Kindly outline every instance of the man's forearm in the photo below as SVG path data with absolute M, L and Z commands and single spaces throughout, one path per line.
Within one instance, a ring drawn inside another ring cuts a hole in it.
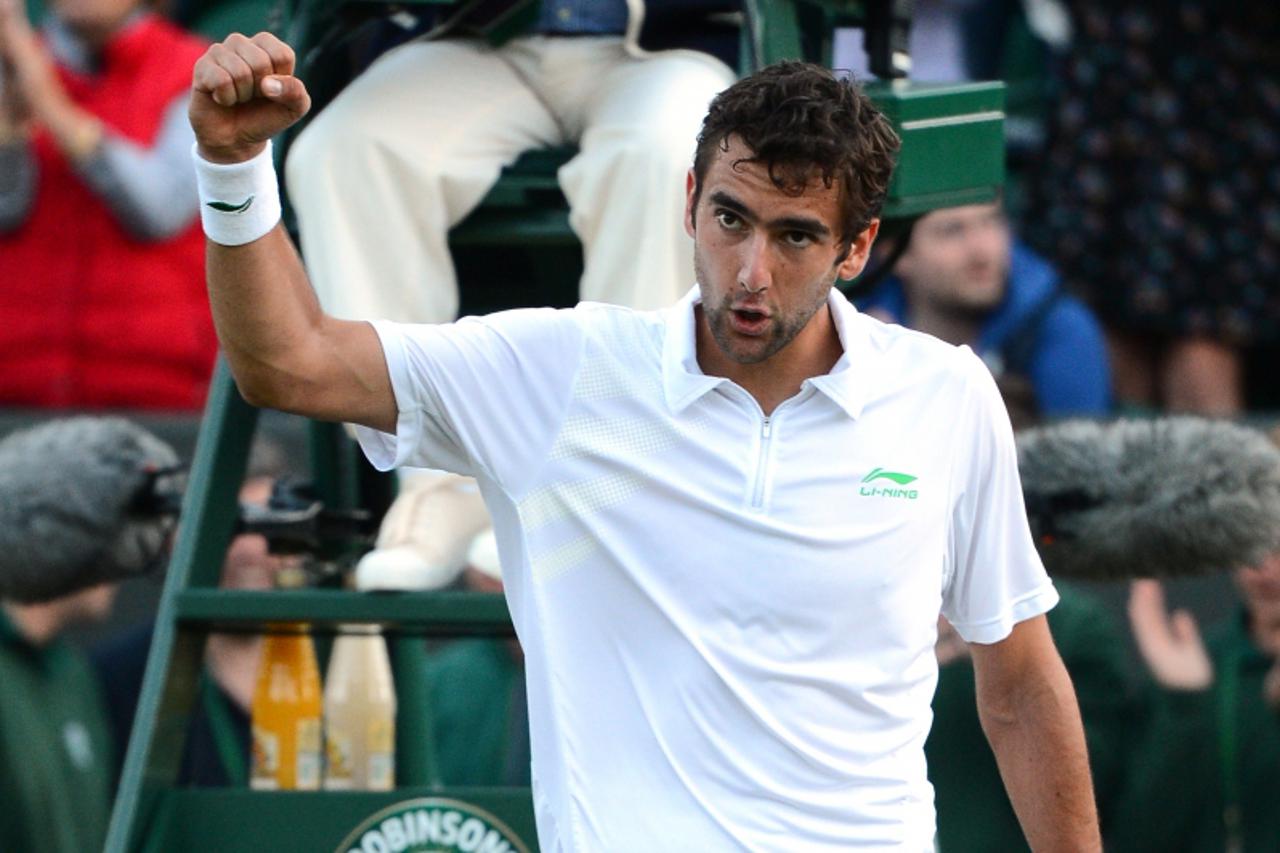
M 324 317 L 296 250 L 282 226 L 278 224 L 266 236 L 245 245 L 230 247 L 207 241 L 206 264 L 210 304 L 219 340 L 241 392 L 250 403 L 277 408 L 290 408 L 284 392 L 296 387 L 301 378 L 291 364 L 305 349 Z
M 1057 659 L 1027 673 L 1018 690 L 992 698 L 979 677 L 979 708 L 983 727 L 994 751 L 1008 794 L 1033 851 L 1093 851 L 1102 850 L 1083 730 L 1077 701 L 1065 668 Z
M 280 211 L 276 176 L 270 166 L 269 140 L 297 122 L 309 110 L 310 98 L 302 81 L 293 76 L 295 60 L 292 50 L 275 36 L 264 32 L 250 38 L 236 32 L 209 48 L 195 66 L 188 114 L 197 143 L 197 171 L 203 227 L 210 238 L 207 251 L 207 275 L 212 312 L 220 341 L 242 394 L 249 402 L 322 419 L 357 423 L 390 433 L 395 430 L 398 412 L 386 361 L 377 333 L 368 323 L 337 320 L 323 314 L 294 246 L 278 222 Z

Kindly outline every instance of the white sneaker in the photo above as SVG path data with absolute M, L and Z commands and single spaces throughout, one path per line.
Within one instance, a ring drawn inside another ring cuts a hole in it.
M 363 557 L 356 566 L 355 581 L 358 590 L 431 590 L 443 588 L 453 582 L 466 564 L 468 550 L 474 537 L 490 525 L 488 513 L 474 479 L 432 471 L 401 472 L 399 494 L 387 512 L 378 535 L 375 549 Z
M 493 580 L 501 582 L 503 577 L 494 530 L 491 526 L 485 529 L 474 538 L 469 547 L 466 560 L 468 565 Z

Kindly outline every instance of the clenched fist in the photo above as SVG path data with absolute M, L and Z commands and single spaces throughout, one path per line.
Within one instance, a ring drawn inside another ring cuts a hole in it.
M 295 61 L 293 49 L 273 35 L 263 32 L 251 37 L 233 33 L 222 42 L 211 46 L 195 65 L 189 115 L 201 156 L 212 162 L 225 163 L 241 162 L 259 154 L 267 140 L 299 120 L 309 110 L 310 98 L 301 80 L 293 76 Z

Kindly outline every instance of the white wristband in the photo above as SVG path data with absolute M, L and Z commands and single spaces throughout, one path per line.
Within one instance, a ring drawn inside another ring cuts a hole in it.
M 233 164 L 218 164 L 207 161 L 198 153 L 197 146 L 193 144 L 192 155 L 195 165 L 203 230 L 209 240 L 224 246 L 239 246 L 255 241 L 271 231 L 281 218 L 281 206 L 277 179 L 272 161 L 272 145 L 269 140 L 263 151 L 250 160 Z

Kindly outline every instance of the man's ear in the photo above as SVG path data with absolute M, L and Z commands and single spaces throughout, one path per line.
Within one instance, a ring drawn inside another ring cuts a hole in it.
M 686 204 L 684 224 L 686 232 L 691 238 L 695 237 L 696 228 L 694 218 L 696 199 L 696 180 L 694 172 L 691 167 L 687 173 L 686 182 Z
M 837 267 L 837 277 L 842 280 L 851 280 L 861 273 L 865 267 L 869 257 L 871 249 L 879 230 L 881 220 L 877 219 L 872 220 L 865 229 L 852 240 L 849 250 L 844 259 Z

